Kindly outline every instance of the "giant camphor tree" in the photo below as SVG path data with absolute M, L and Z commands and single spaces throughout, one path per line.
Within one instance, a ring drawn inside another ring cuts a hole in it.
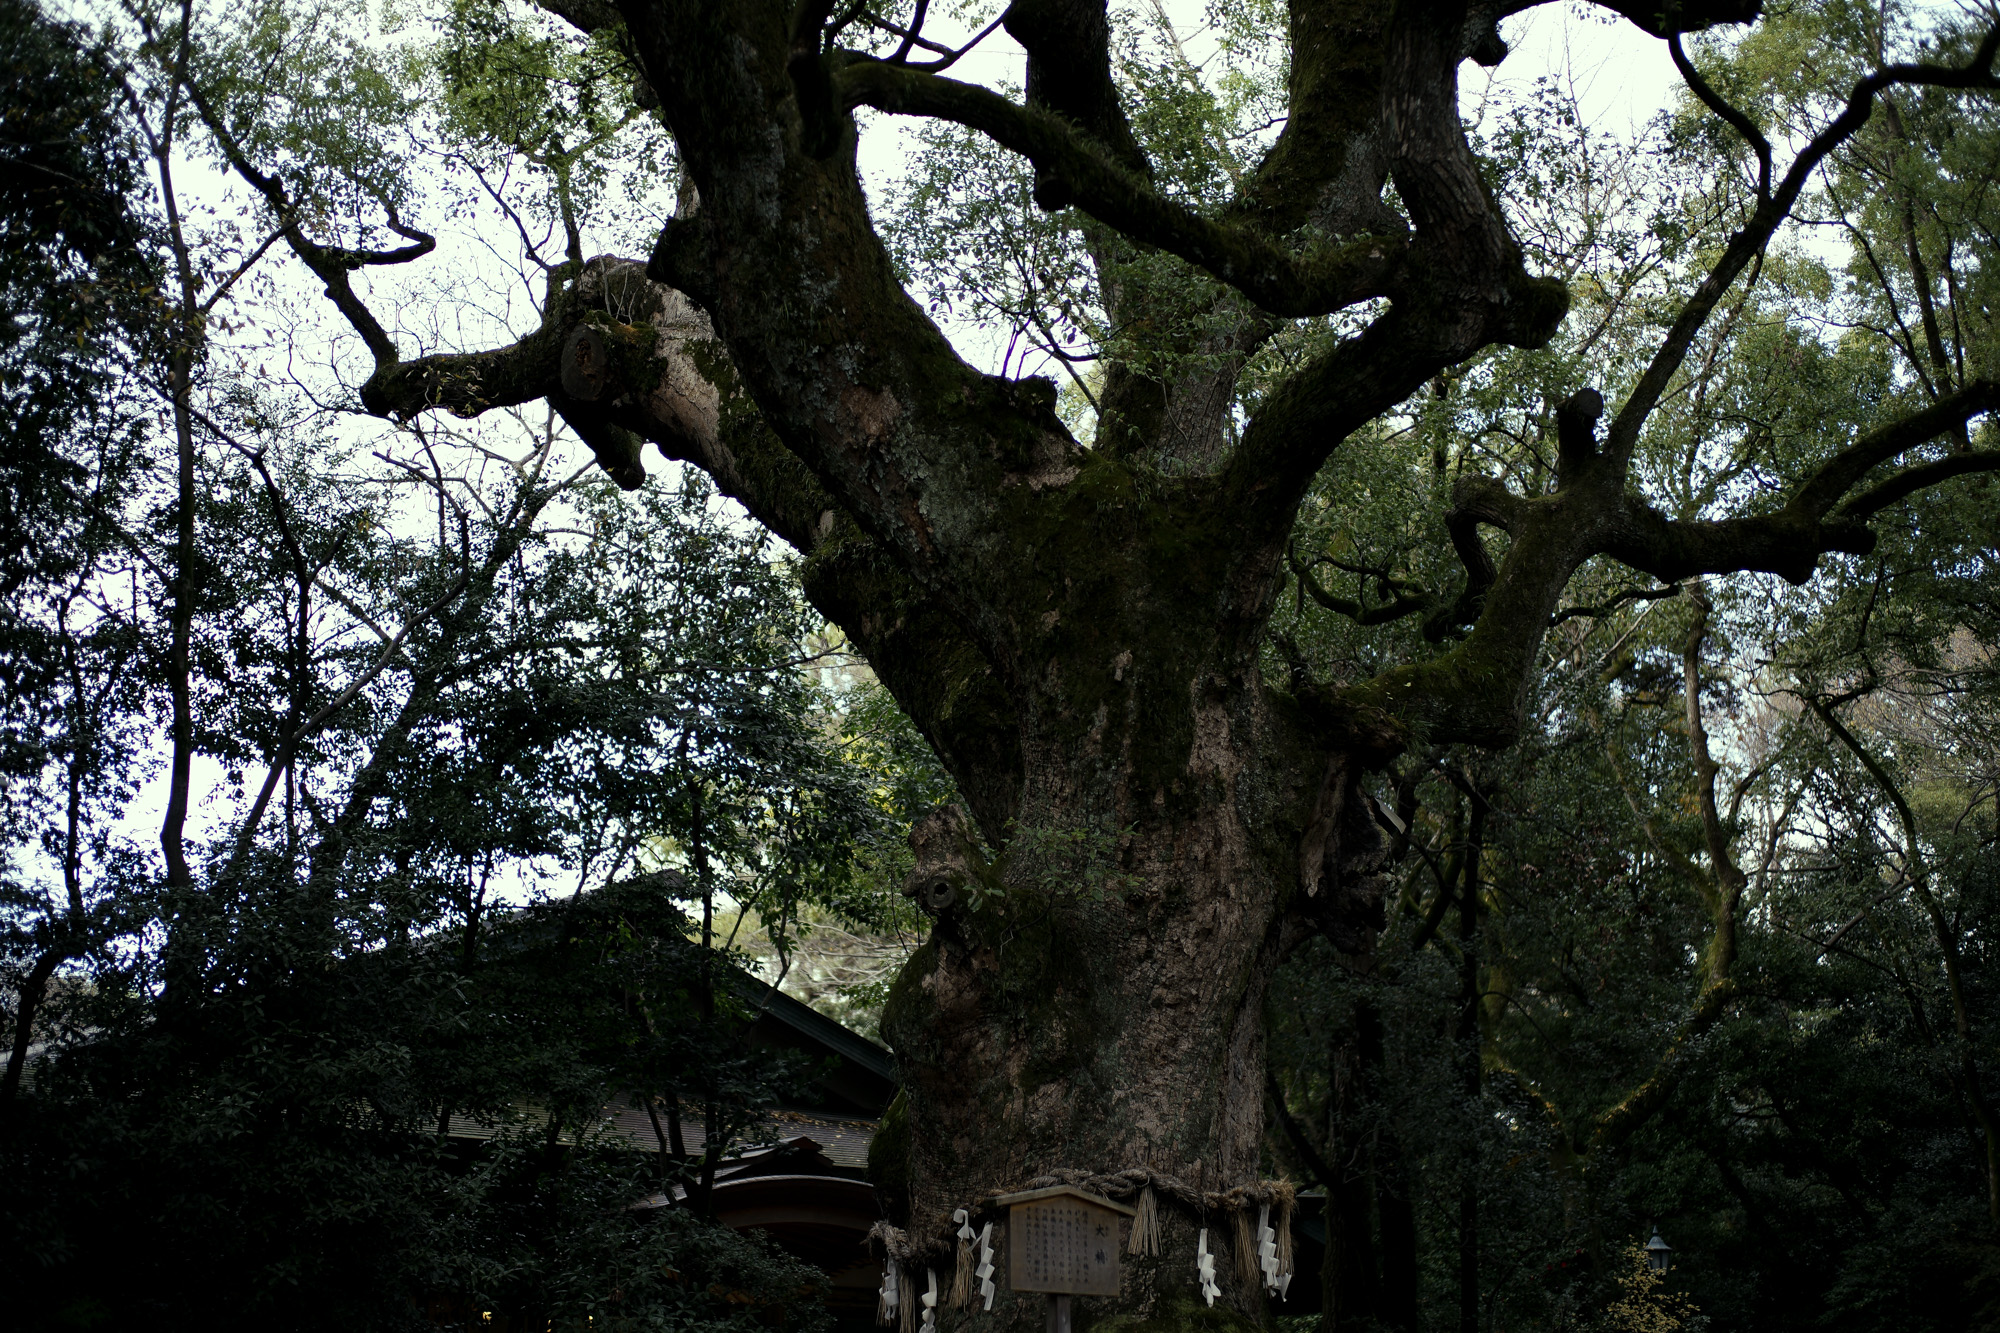
M 547 0 L 581 34 L 596 110 L 627 97 L 665 124 L 679 158 L 679 208 L 646 259 L 584 258 L 574 217 L 536 332 L 510 345 L 406 356 L 354 277 L 426 257 L 434 239 L 391 210 L 400 246 L 326 240 L 329 215 L 260 149 L 247 100 L 213 93 L 202 114 L 374 358 L 358 397 L 370 413 L 405 421 L 547 399 L 622 484 L 640 485 L 642 443 L 694 465 L 801 553 L 807 596 L 846 632 L 940 756 L 963 801 L 920 825 L 911 886 L 936 923 L 892 994 L 883 1024 L 906 1074 L 908 1233 L 920 1251 L 946 1255 L 949 1210 L 1062 1168 L 1103 1174 L 1141 1167 L 1212 1192 L 1255 1181 L 1264 1127 L 1263 998 L 1277 963 L 1314 933 L 1365 958 L 1381 915 L 1369 776 L 1406 751 L 1513 741 L 1564 589 L 1593 560 L 1664 582 L 1755 570 L 1803 583 L 1830 553 L 1866 554 L 1872 518 L 1920 490 L 2000 466 L 1972 426 L 2000 391 L 1977 357 L 1797 444 L 1782 471 L 1682 506 L 1649 498 L 1632 461 L 1738 284 L 1752 281 L 1828 159 L 1855 141 L 1892 96 L 1993 89 L 2000 23 L 1978 10 L 1900 64 L 1880 44 L 1810 124 L 1738 108 L 1700 75 L 1682 35 L 1758 19 L 1755 0 L 1606 6 L 1662 41 L 1745 171 L 1714 203 L 1732 231 L 1661 278 L 1654 335 L 1634 368 L 1594 369 L 1585 346 L 1565 396 L 1540 410 L 1554 447 L 1530 487 L 1465 470 L 1434 541 L 1463 567 L 1444 587 L 1370 570 L 1375 600 L 1314 596 L 1366 625 L 1422 622 L 1427 648 L 1365 680 L 1272 666 L 1270 630 L 1301 511 L 1327 463 L 1488 348 L 1546 345 L 1571 305 L 1563 280 L 1531 270 L 1460 120 L 1459 69 L 1505 58 L 1496 23 L 1528 5 L 1292 0 L 1285 22 L 1282 99 L 1266 149 L 1227 184 L 1194 189 L 1146 148 L 1148 106 L 1113 61 L 1116 29 L 1104 0 L 1017 0 L 999 20 L 1028 56 L 1022 98 L 952 79 L 953 52 L 923 35 L 925 12 L 816 0 Z M 948 121 L 1025 163 L 1036 205 L 1072 219 L 1081 243 L 1077 304 L 1098 311 L 1087 441 L 1060 416 L 1050 380 L 990 376 L 967 364 L 907 289 L 857 171 L 857 111 Z M 1194 1213 L 1167 1210 L 1160 1263 L 1136 1263 L 1107 1311 L 1165 1320 L 1193 1299 Z M 1032 1325 L 1041 1307 L 1018 1300 L 975 1320 Z M 509 77 L 499 62 L 459 71 L 461 91 Z M 1232 1284 L 1223 1304 L 1253 1315 L 1258 1294 Z

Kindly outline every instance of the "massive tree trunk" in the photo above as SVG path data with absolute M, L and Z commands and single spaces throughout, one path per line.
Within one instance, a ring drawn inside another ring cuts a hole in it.
M 1000 863 L 929 861 L 919 868 L 919 895 L 938 908 L 935 931 L 895 986 L 883 1025 L 904 1066 L 909 1138 L 909 1224 L 913 1237 L 937 1243 L 952 1209 L 1070 1172 L 1140 1181 L 1165 1177 L 1205 1196 L 1258 1185 L 1264 1121 L 1263 997 L 1272 968 L 1313 918 L 1359 937 L 1376 907 L 1366 877 L 1322 875 L 1309 895 L 1300 871 L 1302 843 L 1367 855 L 1373 837 L 1343 779 L 1349 761 L 1303 750 L 1249 663 L 1224 664 L 1192 681 L 1177 673 L 1148 690 L 1149 665 L 1116 639 L 1065 661 L 1109 659 L 1108 689 L 1046 708 L 1047 739 L 1030 734 L 1028 752 L 1052 752 L 1059 762 L 1029 766 L 1019 818 Z M 1230 1272 L 1235 1219 L 1221 1208 L 1204 1217 L 1164 1189 L 1160 1259 L 1130 1263 L 1119 1309 L 1142 1317 L 1164 1315 L 1193 1299 L 1196 1228 L 1204 1223 Z M 1225 1304 L 1248 1313 L 1260 1305 L 1258 1284 L 1224 1281 Z M 1038 1297 L 1009 1312 L 1010 1322 L 1039 1323 Z M 1317 819 L 1350 811 L 1336 834 L 1312 836 Z
M 1267 979 L 1289 945 L 1315 927 L 1352 946 L 1366 938 L 1376 906 L 1361 866 L 1374 841 L 1356 777 L 1395 748 L 1398 728 L 1375 700 L 1271 688 L 1257 665 L 1296 505 L 1331 443 L 1412 392 L 1433 369 L 1496 337 L 1545 338 L 1563 297 L 1529 280 L 1474 171 L 1455 113 L 1462 11 L 1415 15 L 1398 26 L 1362 7 L 1348 31 L 1381 52 L 1361 102 L 1392 104 L 1401 139 L 1369 150 L 1376 162 L 1406 166 L 1403 191 L 1430 227 L 1427 262 L 1398 277 L 1383 272 L 1388 240 L 1314 278 L 1336 289 L 1443 284 L 1450 301 L 1409 304 L 1389 329 L 1351 345 L 1311 392 L 1272 411 L 1233 454 L 1205 472 L 1172 476 L 1152 461 L 1178 414 L 1126 409 L 1118 448 L 1082 449 L 1057 420 L 1046 381 L 1001 382 L 968 369 L 895 281 L 855 174 L 849 104 L 869 98 L 894 110 L 964 94 L 886 66 L 821 60 L 816 22 L 795 32 L 789 7 L 747 7 L 680 20 L 636 2 L 623 11 L 701 201 L 665 230 L 647 271 L 705 310 L 721 348 L 716 437 L 685 448 L 805 552 L 807 592 L 849 632 L 946 761 L 966 798 L 972 830 L 939 820 L 918 889 L 936 912 L 936 930 L 895 987 L 884 1021 L 907 1080 L 907 1256 L 949 1270 L 953 1211 L 1068 1171 L 1095 1178 L 1142 1170 L 1160 1178 L 1162 1255 L 1127 1265 L 1126 1290 L 1083 1311 L 1178 1319 L 1196 1301 L 1195 1236 L 1206 1223 L 1225 1276 L 1236 1267 L 1235 1215 L 1215 1197 L 1260 1183 L 1264 1082 L 1261 1013 Z M 1011 10 L 1009 27 L 1031 50 L 1030 92 L 1068 120 L 1027 121 L 1031 130 L 1094 129 L 1129 173 L 1139 170 L 1108 83 L 1103 42 L 1077 44 L 1065 23 L 1102 31 L 1103 6 L 1048 4 Z M 1105 191 L 1102 158 L 1052 158 L 1040 188 L 1064 199 Z M 1218 1309 L 1251 1316 L 1263 1307 L 1261 1284 L 1226 1276 Z M 979 1321 L 1039 1326 L 1042 1299 L 1021 1296 Z M 658 438 L 657 421 L 611 403 L 613 423 Z M 785 490 L 746 475 L 804 465 Z M 1337 174 L 1340 161 L 1317 160 L 1308 175 Z M 1292 262 L 1276 249 L 1243 263 Z

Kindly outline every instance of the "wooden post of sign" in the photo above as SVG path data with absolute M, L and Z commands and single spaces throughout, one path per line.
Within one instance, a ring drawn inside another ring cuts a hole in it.
M 994 1203 L 1008 1208 L 1009 1287 L 1018 1292 L 1047 1293 L 1046 1333 L 1072 1333 L 1072 1295 L 1116 1295 L 1119 1290 L 1119 1221 L 1136 1215 L 1136 1210 L 1069 1185 L 999 1196 Z

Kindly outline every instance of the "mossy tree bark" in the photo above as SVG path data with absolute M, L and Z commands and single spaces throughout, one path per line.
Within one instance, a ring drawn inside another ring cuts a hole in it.
M 837 50 L 827 0 L 551 0 L 550 7 L 584 30 L 619 29 L 676 140 L 691 189 L 646 263 L 605 259 L 557 273 L 541 331 L 511 347 L 402 362 L 384 336 L 363 403 L 383 416 L 550 400 L 621 482 L 638 485 L 641 441 L 697 465 L 803 554 L 807 595 L 850 635 L 956 777 L 971 824 L 937 823 L 920 878 L 937 927 L 897 984 L 884 1025 L 907 1074 L 907 1225 L 948 1269 L 951 1209 L 1057 1169 L 1151 1168 L 1215 1190 L 1257 1178 L 1265 1091 L 1259 1015 L 1267 976 L 1292 945 L 1314 931 L 1365 955 L 1377 925 L 1373 819 L 1359 780 L 1413 740 L 1505 745 L 1516 732 L 1544 633 L 1569 575 L 1600 552 L 1663 578 L 1753 568 L 1804 578 L 1824 551 L 1868 549 L 1867 516 L 1933 478 L 1918 468 L 1849 499 L 1869 470 L 1995 406 L 1996 386 L 1976 380 L 1923 414 L 1854 442 L 1762 517 L 1672 522 L 1626 489 L 1632 444 L 1716 302 L 1786 217 L 1817 162 L 1863 121 L 1882 86 L 1988 78 L 1993 43 L 1966 70 L 1905 66 L 1857 88 L 1849 112 L 1764 190 L 1754 216 L 1698 287 L 1601 443 L 1602 399 L 1587 389 L 1564 405 L 1557 484 L 1532 497 L 1479 477 L 1462 484 L 1448 533 L 1467 567 L 1463 588 L 1403 605 L 1458 641 L 1450 651 L 1346 689 L 1264 677 L 1258 659 L 1298 508 L 1318 470 L 1344 438 L 1484 346 L 1545 342 L 1567 309 L 1562 285 L 1529 274 L 1469 150 L 1456 112 L 1459 64 L 1504 56 L 1493 22 L 1523 5 L 1293 0 L 1289 122 L 1228 209 L 1201 215 L 1155 188 L 1109 72 L 1105 0 L 1017 0 L 1005 23 L 1030 56 L 1024 104 L 907 64 Z M 1377 303 L 1363 331 L 1304 364 L 1270 394 L 1232 448 L 1220 447 L 1229 396 L 1206 376 L 1167 382 L 1115 365 L 1107 373 L 1098 448 L 1081 447 L 1057 417 L 1048 381 L 995 379 L 969 368 L 899 285 L 858 181 L 854 107 L 957 120 L 1032 160 L 1042 206 L 1081 208 L 1119 245 L 1160 249 L 1208 272 L 1245 313 L 1235 349 L 1244 356 L 1280 319 Z M 1131 1265 L 1122 1297 L 1082 1303 L 1081 1318 L 1182 1320 L 1193 1308 L 1195 1215 L 1167 1210 L 1163 1259 Z M 345 311 L 352 269 L 412 257 L 332 251 L 304 240 L 279 182 L 238 160 Z M 1755 0 L 1610 5 L 1655 34 L 1754 17 Z M 1220 1318 L 1256 1316 L 1262 1295 L 1229 1281 Z M 973 1321 L 1038 1326 L 1040 1302 L 1024 1299 Z

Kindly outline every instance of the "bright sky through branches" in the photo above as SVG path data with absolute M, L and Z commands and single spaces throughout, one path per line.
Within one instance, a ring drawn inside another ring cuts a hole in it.
M 1469 121 L 1500 105 L 1502 93 L 1526 91 L 1539 79 L 1552 78 L 1570 92 L 1588 124 L 1618 137 L 1635 136 L 1666 104 L 1678 82 L 1664 43 L 1583 4 L 1549 4 L 1506 21 L 1502 30 L 1512 53 L 1491 72 L 1468 62 L 1461 67 L 1462 101 Z M 473 344 L 522 335 L 534 325 L 540 278 L 519 255 L 519 234 L 499 213 L 450 209 L 443 218 L 424 218 L 443 243 L 434 259 L 409 269 L 374 270 L 359 276 L 371 302 L 396 325 L 412 351 L 431 350 L 454 338 Z M 256 298 L 246 284 L 244 318 L 216 342 L 215 355 L 313 382 L 324 396 L 334 379 L 353 377 L 333 372 L 361 350 L 306 272 L 276 249 L 259 270 L 272 281 Z M 865 112 L 860 161 L 872 198 L 884 200 L 918 146 L 912 120 Z M 1004 30 L 996 27 L 949 70 L 949 77 L 1019 92 L 1026 56 Z M 1187 59 L 1199 67 L 1211 60 L 1217 44 L 1201 0 L 1150 0 L 1144 8 L 1124 7 L 1128 21 L 1165 18 Z M 205 154 L 176 166 L 182 188 L 207 218 L 228 219 L 250 202 L 239 183 L 218 173 Z M 989 3 L 954 7 L 933 4 L 925 36 L 957 48 L 986 26 L 1001 6 Z M 1008 344 L 1007 331 L 956 318 L 945 327 L 961 354 L 987 372 L 1000 372 Z M 203 757 L 196 764 L 197 827 L 228 817 L 222 768 Z M 150 839 L 164 809 L 164 780 L 154 780 L 130 806 L 122 826 L 138 841 Z M 409 310 L 427 310 L 440 282 L 455 291 L 454 327 L 400 328 Z M 374 40 L 392 44 L 416 35 L 406 20 L 390 23 L 383 7 Z M 617 246 L 619 239 L 594 233 L 586 238 L 586 253 Z M 1032 362 L 1005 366 L 1007 373 L 1055 373 Z M 674 192 L 670 181 L 652 192 L 658 206 L 667 206 Z M 497 421 L 459 427 L 473 432 L 505 428 Z M 92 5 L 75 6 L 75 17 L 88 19 Z M 648 470 L 660 472 L 660 459 L 649 451 Z M 587 456 L 579 445 L 570 452 L 578 462 Z M 245 229 L 254 233 L 264 223 L 260 216 Z
M 1620 139 L 1635 138 L 1668 104 L 1679 79 L 1665 45 L 1624 20 L 1584 3 L 1546 4 L 1504 21 L 1501 30 L 1511 54 L 1491 71 L 1467 61 L 1460 68 L 1461 102 L 1467 121 L 1475 124 L 1504 93 L 1525 93 L 1539 80 L 1549 78 L 1571 95 L 1586 124 Z M 911 119 L 863 111 L 860 164 L 872 200 L 883 200 L 905 172 L 909 154 L 917 149 Z M 1017 94 L 1024 76 L 1025 54 L 1003 28 L 994 27 L 945 76 Z M 1217 49 L 1201 0 L 1153 0 L 1145 7 L 1170 24 L 1190 62 L 1204 66 Z M 948 319 L 944 326 L 961 355 L 990 373 L 1000 373 L 1008 342 L 1007 331 Z M 933 5 L 923 33 L 927 38 L 957 50 L 989 24 L 992 5 L 975 5 L 948 15 Z M 1022 374 L 1022 368 L 1009 362 L 1006 373 Z M 1128 17 L 1141 17 L 1133 6 L 1123 6 Z M 1055 371 L 1030 365 L 1027 371 Z

